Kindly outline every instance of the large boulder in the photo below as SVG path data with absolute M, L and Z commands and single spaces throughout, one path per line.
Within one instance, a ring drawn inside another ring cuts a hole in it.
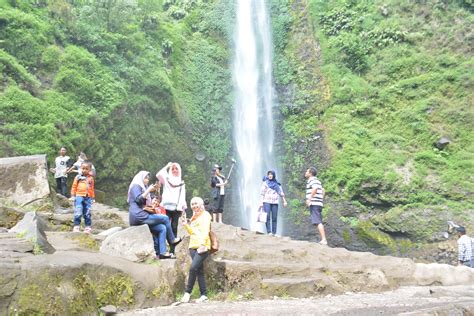
M 50 193 L 47 174 L 46 155 L 35 155 L 29 156 L 4 158 L 0 158 L 0 198 L 16 204 L 23 205 L 31 203 L 42 199 L 48 197 Z
M 141 225 L 139 226 L 133 226 L 121 231 L 115 233 L 107 237 L 102 243 L 100 250 L 101 253 L 124 258 L 134 262 L 140 262 L 146 260 L 147 258 L 154 257 L 155 253 L 153 243 L 152 235 L 149 229 L 148 225 Z
M 82 251 L 58 251 L 53 254 L 45 256 L 32 256 L 19 258 L 13 263 L 7 265 L 0 260 L 0 315 L 16 314 L 21 315 L 97 315 L 100 308 L 111 304 L 123 310 L 149 307 L 159 305 L 167 305 L 174 301 L 175 297 L 184 290 L 184 277 L 179 265 L 176 260 L 165 260 L 159 263 L 134 263 L 127 260 L 102 254 Z
M 45 230 L 47 229 L 47 224 L 34 212 L 29 212 L 25 214 L 23 219 L 10 229 L 10 232 L 16 233 L 22 237 L 32 242 L 36 249 L 41 252 L 48 253 L 54 253 L 55 250 L 53 246 L 49 243 L 45 234 Z

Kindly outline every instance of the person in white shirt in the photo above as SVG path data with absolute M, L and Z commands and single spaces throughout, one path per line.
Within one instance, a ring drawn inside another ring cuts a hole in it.
M 182 213 L 186 211 L 187 207 L 186 198 L 186 190 L 185 183 L 182 179 L 182 171 L 180 165 L 175 162 L 170 162 L 155 175 L 163 188 L 162 201 L 160 205 L 166 209 L 166 213 L 171 222 L 172 230 L 175 236 L 178 236 L 178 223 Z M 175 255 L 175 246 L 170 244 L 170 252 L 173 258 Z
M 67 174 L 68 174 L 72 172 L 79 174 L 77 175 L 82 175 L 81 172 L 81 167 L 82 163 L 89 160 L 85 153 L 81 151 L 77 158 L 77 161 L 73 163 L 73 164 L 69 169 L 68 167 Z M 96 170 L 93 164 L 91 164 L 91 168 L 90 175 L 95 178 L 96 176 Z
M 314 167 L 311 167 L 306 170 L 305 176 L 307 180 L 306 189 L 306 205 L 309 207 L 311 216 L 311 221 L 313 225 L 317 226 L 321 237 L 320 244 L 327 245 L 324 226 L 322 220 L 322 212 L 323 206 L 324 190 L 322 186 L 320 181 L 316 178 L 317 172 Z
M 463 265 L 469 267 L 474 268 L 474 261 L 472 247 L 473 249 L 473 241 L 466 233 L 466 229 L 461 226 L 456 228 L 458 236 L 457 245 L 458 243 L 458 265 Z
M 65 147 L 61 147 L 59 151 L 59 156 L 55 160 L 55 168 L 50 168 L 50 172 L 54 173 L 54 176 L 56 180 L 56 192 L 66 197 L 67 197 L 67 170 L 71 167 L 73 162 L 70 157 L 66 155 L 67 151 Z

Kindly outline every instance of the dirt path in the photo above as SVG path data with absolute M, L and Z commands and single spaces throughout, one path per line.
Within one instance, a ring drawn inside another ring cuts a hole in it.
M 358 293 L 347 293 L 343 295 L 320 298 L 284 299 L 232 302 L 210 302 L 202 304 L 191 303 L 174 306 L 166 306 L 127 312 L 120 315 L 214 315 L 332 315 L 408 315 L 428 315 L 432 314 L 453 315 L 474 315 L 474 285 L 470 286 L 458 286 L 404 287 L 397 290 L 374 294 Z

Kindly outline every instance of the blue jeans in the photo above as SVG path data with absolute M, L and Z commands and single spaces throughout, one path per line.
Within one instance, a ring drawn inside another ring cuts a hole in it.
M 209 256 L 209 250 L 201 254 L 197 253 L 197 249 L 189 249 L 189 253 L 192 259 L 192 261 L 189 273 L 188 283 L 186 289 L 186 293 L 191 293 L 195 283 L 196 279 L 197 278 L 201 295 L 207 295 L 207 291 L 206 286 L 204 272 L 204 266 L 203 268 L 204 260 Z
M 166 239 L 168 239 L 168 243 L 171 245 L 175 238 L 169 219 L 166 215 L 150 214 L 147 219 L 142 222 L 143 224 L 147 224 L 153 236 L 154 244 L 155 251 L 157 255 L 160 254 L 165 254 L 167 249 L 166 244 Z
M 149 225 L 150 232 L 152 233 L 154 245 L 155 252 L 157 256 L 161 254 L 165 254 L 167 252 L 166 239 L 166 226 L 162 224 L 156 224 L 151 226 Z
M 276 234 L 277 228 L 278 205 L 278 204 L 263 203 L 263 208 L 264 210 L 267 214 L 267 218 L 266 225 L 267 233 L 271 233 Z M 270 229 L 270 217 L 272 224 Z
M 75 200 L 74 215 L 74 225 L 78 227 L 81 223 L 81 218 L 84 217 L 85 225 L 86 226 L 91 226 L 91 215 L 90 211 L 92 203 L 92 198 L 88 197 L 76 196 Z

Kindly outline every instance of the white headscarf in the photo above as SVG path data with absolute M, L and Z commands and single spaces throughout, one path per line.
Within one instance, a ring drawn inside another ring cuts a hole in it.
M 168 175 L 166 180 L 173 186 L 178 186 L 182 184 L 182 177 L 181 179 L 182 174 L 180 165 L 177 163 L 172 163 L 168 171 Z M 175 166 L 178 170 L 178 176 L 174 176 L 172 172 L 172 168 Z
M 182 180 L 182 173 L 181 168 L 179 164 L 174 162 L 170 167 L 166 166 L 159 171 L 156 175 L 157 179 L 163 184 L 163 190 L 161 206 L 165 207 L 165 209 L 170 210 L 176 209 L 180 211 L 186 209 L 187 207 L 185 196 L 186 196 L 185 184 Z M 174 176 L 171 172 L 174 165 L 178 170 L 178 176 Z
M 135 185 L 139 185 L 143 190 L 144 191 L 146 191 L 147 187 L 146 185 L 145 187 L 144 180 L 145 178 L 151 174 L 147 171 L 144 171 L 142 170 L 135 175 L 132 181 L 129 186 L 127 202 L 130 203 L 131 188 Z M 148 199 L 150 199 L 150 203 L 151 205 L 151 200 L 150 195 L 148 195 L 147 200 L 147 205 L 148 203 Z

